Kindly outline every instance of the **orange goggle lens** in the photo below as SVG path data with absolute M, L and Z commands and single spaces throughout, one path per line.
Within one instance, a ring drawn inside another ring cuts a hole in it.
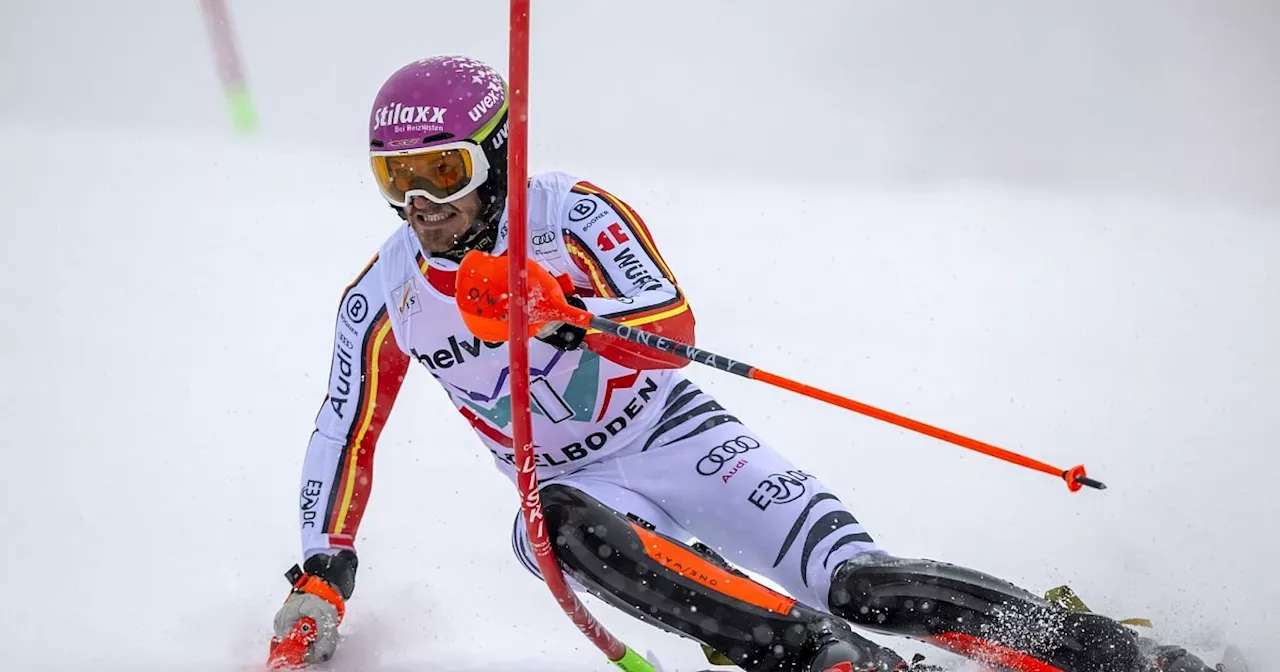
M 408 191 L 421 190 L 438 199 L 445 199 L 462 191 L 476 178 L 474 164 L 470 151 L 455 148 L 413 154 L 376 156 L 371 157 L 373 171 L 380 188 L 388 199 L 399 204 L 405 204 Z

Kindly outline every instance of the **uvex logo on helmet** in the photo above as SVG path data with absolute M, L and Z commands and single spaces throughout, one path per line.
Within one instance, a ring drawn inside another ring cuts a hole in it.
M 443 130 L 447 108 L 428 106 L 421 106 L 403 105 L 399 103 L 391 103 L 375 110 L 373 117 L 373 130 L 394 125 L 423 124 L 424 128 L 411 128 L 406 130 Z
M 508 124 L 504 124 L 501 128 L 494 132 L 490 140 L 490 148 L 495 151 L 501 148 L 508 138 L 509 132 Z
M 478 122 L 488 111 L 500 105 L 504 98 L 504 94 L 502 86 L 496 82 L 490 82 L 489 86 L 489 90 L 479 102 L 471 108 L 468 114 L 470 119 L 474 122 Z

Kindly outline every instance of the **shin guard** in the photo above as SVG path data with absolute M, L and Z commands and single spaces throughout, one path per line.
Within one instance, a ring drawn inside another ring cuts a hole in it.
M 944 563 L 876 555 L 850 560 L 836 570 L 829 599 L 833 613 L 869 630 L 921 639 L 999 667 L 1030 672 L 1133 672 L 1143 667 L 1135 635 L 1119 623 L 1095 614 L 1068 612 L 1027 591 L 987 574 Z
M 553 484 L 542 489 L 541 498 L 556 557 L 566 573 L 594 595 L 634 617 L 701 642 L 728 657 L 735 664 L 751 672 L 809 672 L 811 665 L 838 652 L 858 668 L 891 669 L 901 659 L 853 633 L 846 623 L 805 606 L 754 581 L 717 559 L 658 533 L 641 520 L 622 515 L 575 488 Z

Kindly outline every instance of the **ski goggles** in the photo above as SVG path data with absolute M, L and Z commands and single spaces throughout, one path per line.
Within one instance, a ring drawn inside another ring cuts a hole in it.
M 466 196 L 483 184 L 488 177 L 490 165 L 481 147 L 471 141 L 459 141 L 422 149 L 391 151 L 375 151 L 370 153 L 373 172 L 383 197 L 394 206 L 405 207 L 412 197 L 420 195 L 436 203 L 448 203 Z

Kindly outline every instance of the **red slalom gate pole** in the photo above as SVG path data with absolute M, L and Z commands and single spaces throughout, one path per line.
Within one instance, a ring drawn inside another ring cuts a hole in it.
M 569 586 L 555 558 L 542 509 L 531 428 L 528 355 L 529 309 L 527 209 L 527 150 L 528 144 L 529 0 L 510 0 L 510 19 L 508 193 L 509 253 L 508 257 L 510 369 L 513 435 L 518 488 L 530 545 L 545 582 L 564 612 L 581 632 L 617 666 L 628 672 L 654 672 L 653 666 L 606 630 L 585 607 Z

